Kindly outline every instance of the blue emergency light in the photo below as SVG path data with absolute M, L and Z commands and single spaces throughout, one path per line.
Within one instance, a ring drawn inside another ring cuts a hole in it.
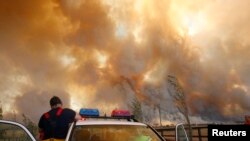
M 98 117 L 99 115 L 99 111 L 100 110 L 96 109 L 83 108 L 81 109 L 80 110 L 79 114 L 84 117 Z

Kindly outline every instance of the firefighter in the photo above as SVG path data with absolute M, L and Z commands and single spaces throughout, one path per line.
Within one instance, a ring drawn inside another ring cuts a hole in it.
M 51 110 L 43 114 L 40 118 L 39 123 L 38 122 L 40 140 L 49 141 L 61 141 L 65 140 L 69 128 L 69 124 L 76 120 L 80 119 L 80 117 L 76 112 L 71 109 L 67 108 L 62 108 L 63 103 L 62 102 L 60 98 L 56 96 L 53 96 L 50 100 L 50 102 Z

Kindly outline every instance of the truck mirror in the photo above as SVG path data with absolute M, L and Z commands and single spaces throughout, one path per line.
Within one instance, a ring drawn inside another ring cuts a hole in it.
M 178 124 L 176 126 L 176 141 L 189 141 L 186 131 L 182 123 Z

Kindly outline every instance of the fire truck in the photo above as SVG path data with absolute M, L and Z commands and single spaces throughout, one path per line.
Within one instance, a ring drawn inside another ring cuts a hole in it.
M 82 117 L 82 119 L 77 121 L 73 122 L 70 127 L 65 141 L 165 141 L 165 139 L 153 128 L 149 125 L 144 123 L 139 122 L 131 115 L 129 111 L 123 110 L 114 110 L 111 112 L 111 116 L 100 116 L 98 109 L 81 109 L 79 113 Z M 19 123 L 11 121 L 0 120 L 0 132 L 8 133 L 8 135 L 4 134 L 0 135 L 0 141 L 3 139 L 4 141 L 14 137 L 18 137 L 20 141 L 36 141 L 36 138 L 30 133 L 26 127 Z M 183 125 L 179 123 L 176 127 L 176 141 L 188 141 L 187 135 Z

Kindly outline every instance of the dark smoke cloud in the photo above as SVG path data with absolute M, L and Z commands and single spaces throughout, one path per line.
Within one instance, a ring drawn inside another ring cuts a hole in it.
M 39 117 L 40 119 L 41 114 L 47 112 L 48 108 L 49 110 L 50 108 L 49 100 L 54 96 L 60 96 L 61 101 L 62 99 L 63 106 L 68 107 L 70 106 L 69 99 L 70 101 L 70 97 L 68 93 L 61 90 L 51 90 L 49 89 L 45 91 L 37 90 L 38 89 L 29 91 L 28 92 L 23 94 L 23 96 L 17 96 L 16 99 L 15 106 L 17 111 L 21 112 L 23 112 L 18 114 L 22 114 L 27 115 L 30 117 L 36 117 L 36 118 L 31 120 L 36 121 L 40 120 L 37 118 Z
M 66 37 L 66 41 L 67 41 L 71 44 L 72 44 L 86 48 L 94 48 L 102 50 L 110 44 L 110 41 L 114 41 L 113 36 L 114 28 L 112 20 L 109 18 L 108 13 L 108 8 L 103 6 L 100 2 L 99 0 L 84 1 L 76 2 L 71 2 L 73 3 L 77 3 L 77 6 L 75 6 L 69 5 L 70 2 L 66 0 L 62 0 L 64 1 L 60 1 L 60 3 L 62 11 L 70 21 L 72 24 L 76 24 L 77 28 L 73 31 Z

